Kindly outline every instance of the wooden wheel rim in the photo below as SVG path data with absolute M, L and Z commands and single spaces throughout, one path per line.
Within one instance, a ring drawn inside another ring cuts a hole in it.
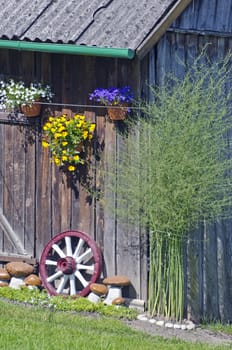
M 73 295 L 78 294 L 85 297 L 90 291 L 90 284 L 96 282 L 100 275 L 101 271 L 101 253 L 95 241 L 86 234 L 79 231 L 65 231 L 54 236 L 45 247 L 42 253 L 39 266 L 40 276 L 44 287 L 46 288 L 50 295 L 65 294 Z

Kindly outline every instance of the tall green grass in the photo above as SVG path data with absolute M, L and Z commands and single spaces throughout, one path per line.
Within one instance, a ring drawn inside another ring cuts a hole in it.
M 212 64 L 204 53 L 194 61 L 191 67 L 186 67 L 186 73 L 181 79 L 171 75 L 165 78 L 162 86 L 151 87 L 153 102 L 145 103 L 142 107 L 142 116 L 139 116 L 136 125 L 131 125 L 130 131 L 124 139 L 124 143 L 117 155 L 117 159 L 112 166 L 112 184 L 117 197 L 117 218 L 127 224 L 139 224 L 149 232 L 150 240 L 149 308 L 151 314 L 163 315 L 169 318 L 183 319 L 184 306 L 184 287 L 183 246 L 190 236 L 190 232 L 203 222 L 214 220 L 218 216 L 227 217 L 231 214 L 230 205 L 232 201 L 231 180 L 232 169 L 231 150 L 231 141 L 227 136 L 231 134 L 232 118 L 232 72 L 231 55 Z

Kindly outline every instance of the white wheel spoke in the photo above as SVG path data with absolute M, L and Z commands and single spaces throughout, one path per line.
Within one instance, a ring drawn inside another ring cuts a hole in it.
M 65 274 L 63 278 L 62 276 L 62 278 L 59 285 L 57 289 L 57 292 L 58 294 L 62 293 L 66 283 L 68 279 L 68 276 L 66 275 Z
M 66 246 L 67 249 L 66 250 L 67 256 L 72 256 L 72 251 L 71 242 L 71 238 L 70 236 L 66 236 L 65 238 Z
M 86 250 L 83 254 L 79 256 L 76 260 L 77 263 L 83 262 L 87 262 L 92 257 L 92 253 L 91 248 L 90 248 Z
M 84 240 L 82 239 L 80 239 L 73 255 L 73 258 L 76 259 L 79 255 L 82 248 L 84 244 Z
M 70 282 L 70 295 L 75 295 L 76 293 L 75 281 L 75 277 L 73 274 L 69 276 Z
M 52 247 L 58 254 L 61 258 L 64 258 L 65 256 L 64 252 L 63 252 L 57 244 L 53 244 Z
M 63 275 L 62 271 L 60 271 L 56 272 L 56 273 L 52 275 L 47 278 L 47 282 L 52 282 L 56 279 Z
M 94 265 L 89 265 L 77 264 L 77 269 L 80 270 L 88 270 L 93 272 L 94 270 Z
M 57 261 L 53 261 L 53 260 L 46 259 L 45 263 L 46 265 L 50 265 L 57 266 Z
M 80 272 L 77 270 L 75 273 L 75 275 L 82 284 L 85 288 L 87 286 L 89 282 L 87 282 Z

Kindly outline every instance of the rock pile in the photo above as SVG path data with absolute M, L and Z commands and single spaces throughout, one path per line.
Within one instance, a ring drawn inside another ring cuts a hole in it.
M 0 268 L 0 287 L 7 286 L 9 286 L 13 288 L 18 289 L 22 286 L 27 286 L 30 288 L 39 287 L 42 283 L 40 279 L 37 275 L 32 272 L 34 272 L 34 268 L 33 266 L 23 262 L 10 262 L 6 264 L 4 268 Z

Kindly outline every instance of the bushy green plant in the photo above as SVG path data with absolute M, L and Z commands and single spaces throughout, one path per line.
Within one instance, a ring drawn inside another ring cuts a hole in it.
M 149 310 L 153 314 L 160 314 L 170 317 L 179 319 L 183 318 L 184 289 L 183 248 L 184 241 L 189 237 L 190 232 L 204 221 L 213 220 L 219 215 L 224 217 L 230 215 L 232 162 L 230 154 L 231 148 L 227 137 L 230 133 L 232 122 L 231 104 L 232 98 L 232 93 L 229 88 L 232 84 L 232 59 L 229 54 L 225 59 L 211 64 L 205 55 L 200 55 L 191 67 L 187 67 L 185 76 L 179 79 L 171 75 L 165 77 L 163 85 L 158 87 L 151 87 L 154 103 L 145 103 L 142 108 L 143 116 L 138 119 L 138 123 L 125 139 L 125 146 L 117 156 L 116 169 L 112 166 L 111 184 L 117 193 L 117 205 L 118 219 L 132 224 L 136 222 L 149 230 L 150 238 Z
M 106 305 L 102 302 L 94 303 L 85 298 L 81 297 L 74 298 L 70 296 L 71 297 L 64 297 L 61 295 L 54 296 L 52 297 L 47 294 L 46 290 L 38 291 L 40 290 L 31 290 L 25 287 L 20 289 L 15 289 L 8 287 L 2 287 L 0 290 L 0 297 L 13 301 L 41 307 L 46 307 L 52 310 L 63 311 L 71 311 L 93 313 L 97 313 L 109 317 L 114 317 L 120 319 L 122 318 L 127 319 L 132 319 L 136 318 L 137 312 L 135 309 L 131 309 L 124 307 L 117 308 L 116 306 L 112 305 Z

